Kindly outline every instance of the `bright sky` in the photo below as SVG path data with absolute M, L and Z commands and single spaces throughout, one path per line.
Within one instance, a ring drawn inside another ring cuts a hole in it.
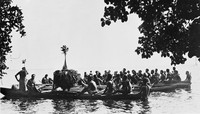
M 124 67 L 130 70 L 134 69 L 139 70 L 137 69 L 153 68 L 163 68 L 170 67 L 170 59 L 166 58 L 162 58 L 157 54 L 150 59 L 141 59 L 141 56 L 136 54 L 135 50 L 138 45 L 138 38 L 140 35 L 138 28 L 141 22 L 137 15 L 130 15 L 128 22 L 122 24 L 119 20 L 117 23 L 113 23 L 109 26 L 101 27 L 100 19 L 103 15 L 105 5 L 103 0 L 13 0 L 22 10 L 24 14 L 24 23 L 27 34 L 24 38 L 19 38 L 20 34 L 15 34 L 12 40 L 13 49 L 13 53 L 9 54 L 7 63 L 10 69 L 21 69 L 23 59 L 27 59 L 26 65 L 27 69 L 61 69 L 64 63 L 64 56 L 61 51 L 61 46 L 66 44 L 69 48 L 69 52 L 67 54 L 67 62 L 68 68 L 78 70 L 81 74 L 85 71 L 89 72 L 91 70 L 100 70 L 101 72 L 106 69 L 110 69 L 113 73 L 114 70 L 122 70 Z M 191 65 L 195 64 L 194 58 L 185 63 Z

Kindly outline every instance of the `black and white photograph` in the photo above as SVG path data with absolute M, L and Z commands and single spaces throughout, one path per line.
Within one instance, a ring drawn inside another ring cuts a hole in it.
M 0 0 L 0 113 L 3 114 L 200 114 L 200 0 Z

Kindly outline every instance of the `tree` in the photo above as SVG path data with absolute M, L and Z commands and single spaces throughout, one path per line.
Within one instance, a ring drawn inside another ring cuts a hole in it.
M 65 58 L 64 65 L 62 70 L 67 70 L 66 57 L 67 51 L 70 49 L 65 45 L 64 44 L 61 48 L 61 50 L 64 54 Z
M 24 30 L 25 26 L 22 24 L 23 18 L 23 14 L 21 10 L 18 6 L 11 6 L 12 0 L 0 0 L 0 77 L 1 77 L 6 73 L 2 71 L 8 68 L 5 63 L 7 54 L 12 52 L 11 49 L 12 46 L 10 46 L 12 36 L 11 34 L 14 29 L 21 34 L 21 37 L 25 36 L 25 32 Z
M 120 19 L 122 23 L 128 21 L 128 15 L 135 13 L 139 16 L 143 22 L 138 28 L 142 35 L 137 42 L 141 45 L 135 50 L 137 54 L 141 54 L 142 58 L 150 58 L 154 52 L 160 53 L 162 57 L 170 57 L 172 65 L 181 64 L 185 63 L 186 59 L 186 55 L 191 58 L 196 56 L 200 62 L 200 0 L 103 0 L 106 4 L 103 18 L 101 18 L 101 26 L 110 25 L 112 21 L 113 23 Z

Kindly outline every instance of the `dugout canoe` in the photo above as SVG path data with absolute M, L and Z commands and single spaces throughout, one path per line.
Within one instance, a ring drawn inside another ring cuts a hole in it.
M 166 83 L 159 83 L 152 86 L 150 91 L 153 92 L 168 92 L 175 91 L 177 89 L 185 89 L 190 88 L 191 84 L 191 82 L 189 81 L 182 81 L 178 82 Z M 135 86 L 134 91 L 139 91 L 139 86 Z
M 138 92 L 127 95 L 117 94 L 109 96 L 97 94 L 95 95 L 84 94 L 79 96 L 75 95 L 77 94 L 73 92 L 63 91 L 55 91 L 39 93 L 34 93 L 22 92 L 18 90 L 14 90 L 9 88 L 0 88 L 1 93 L 5 96 L 3 97 L 8 99 L 17 98 L 36 98 L 53 99 L 79 99 L 96 100 L 138 100 L 142 97 L 141 96 Z
M 167 83 L 159 83 L 153 86 L 151 89 L 152 92 L 161 92 L 174 91 L 175 89 L 179 89 L 190 88 L 191 84 L 191 82 L 189 81 L 179 81 L 181 82 Z

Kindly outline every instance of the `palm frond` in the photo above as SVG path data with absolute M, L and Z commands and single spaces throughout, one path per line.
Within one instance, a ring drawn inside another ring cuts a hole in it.
M 69 49 L 66 45 L 65 46 L 64 44 L 61 48 L 61 50 L 65 55 L 66 53 Z

